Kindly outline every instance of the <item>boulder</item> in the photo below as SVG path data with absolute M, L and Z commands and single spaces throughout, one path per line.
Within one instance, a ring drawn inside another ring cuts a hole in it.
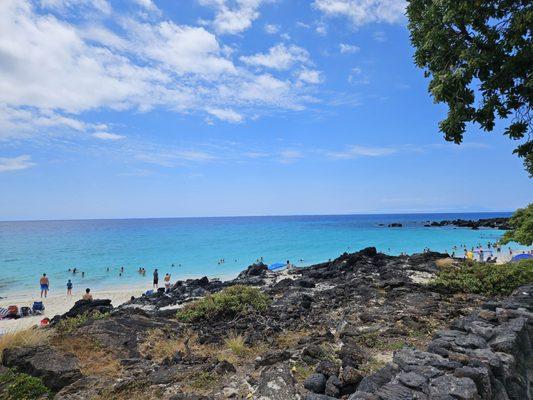
M 476 386 L 473 380 L 469 378 L 460 378 L 450 375 L 443 375 L 430 381 L 429 386 L 429 395 L 436 397 L 446 395 L 450 395 L 454 398 L 462 400 L 477 400 L 479 399 Z
M 234 365 L 229 362 L 225 360 L 222 360 L 217 363 L 214 369 L 215 372 L 220 375 L 224 375 L 230 373 L 235 373 L 236 369 Z
M 340 395 L 340 388 L 342 384 L 338 377 L 333 375 L 329 377 L 326 383 L 325 392 L 326 395 L 329 396 L 336 398 Z
M 303 385 L 306 389 L 314 393 L 316 393 L 320 394 L 324 393 L 326 385 L 326 378 L 324 374 L 319 373 L 315 373 L 307 377 L 304 382 Z
M 41 378 L 44 384 L 53 391 L 58 391 L 67 386 L 73 383 L 82 377 L 76 357 L 69 354 L 62 354 L 48 346 L 41 346 L 37 347 L 17 347 L 9 349 L 5 349 L 3 353 L 3 363 L 5 367 L 16 368 L 20 371 L 33 376 Z
M 306 395 L 305 400 L 335 400 L 338 398 L 326 395 L 313 393 L 310 393 Z
M 55 316 L 52 321 L 52 323 L 57 323 L 60 319 L 67 318 L 71 318 L 76 317 L 80 315 L 94 313 L 92 312 L 106 313 L 112 311 L 113 307 L 110 299 L 97 299 L 93 300 L 80 300 L 76 301 L 73 307 L 69 311 L 64 314 L 60 316 Z
M 264 354 L 257 360 L 255 364 L 256 368 L 263 366 L 266 366 L 276 364 L 280 362 L 288 360 L 291 356 L 291 353 L 287 351 L 271 351 Z
M 280 365 L 280 366 L 263 371 L 259 379 L 258 386 L 253 398 L 257 400 L 281 400 L 294 399 L 298 398 L 295 386 L 295 383 L 289 368 L 287 365 Z
M 328 360 L 324 360 L 319 362 L 315 369 L 316 373 L 321 373 L 328 377 L 338 375 L 339 371 L 339 366 L 335 363 L 332 361 Z

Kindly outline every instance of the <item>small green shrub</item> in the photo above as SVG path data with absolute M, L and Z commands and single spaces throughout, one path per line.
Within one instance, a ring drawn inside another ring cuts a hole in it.
M 231 318 L 239 314 L 250 312 L 262 312 L 266 310 L 270 302 L 270 298 L 258 289 L 252 287 L 241 285 L 235 285 L 187 305 L 182 309 L 177 312 L 177 318 L 184 322 L 192 322 L 204 319 Z
M 298 361 L 292 366 L 291 370 L 296 379 L 296 381 L 301 383 L 302 382 L 306 380 L 310 375 L 314 373 L 316 367 L 308 365 L 300 361 Z
M 41 379 L 23 373 L 19 373 L 13 370 L 8 370 L 0 375 L 0 399 L 5 400 L 33 400 L 43 398 L 51 398 L 51 391 L 42 383 Z
M 201 371 L 190 376 L 190 386 L 195 389 L 207 390 L 217 384 L 220 379 L 206 371 Z
M 523 261 L 504 264 L 479 263 L 474 261 L 468 261 L 458 266 L 452 266 L 444 267 L 440 270 L 436 279 L 431 284 L 465 292 L 488 295 L 508 295 L 516 288 L 522 285 L 533 282 L 533 260 L 523 260 Z
M 109 315 L 109 313 L 101 313 L 96 311 L 94 312 L 81 314 L 75 317 L 61 319 L 57 325 L 57 331 L 61 334 L 71 334 L 79 327 L 91 320 L 97 320 L 107 318 Z
M 244 358 L 248 354 L 249 350 L 248 346 L 246 346 L 244 339 L 242 335 L 231 334 L 229 337 L 224 340 L 225 345 L 232 353 L 238 357 Z

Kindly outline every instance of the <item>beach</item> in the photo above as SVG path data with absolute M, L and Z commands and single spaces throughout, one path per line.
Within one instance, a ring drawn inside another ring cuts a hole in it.
M 77 290 L 73 290 L 72 296 L 66 296 L 66 289 L 49 293 L 48 297 L 42 299 L 45 309 L 42 315 L 24 317 L 17 319 L 0 320 L 0 333 L 4 333 L 26 329 L 39 324 L 42 319 L 47 317 L 52 318 L 56 315 L 65 313 L 72 307 L 77 300 L 81 299 L 84 292 L 81 288 Z M 133 286 L 110 289 L 94 290 L 93 295 L 94 299 L 110 299 L 114 308 L 129 300 L 133 296 L 137 297 L 150 288 L 144 286 Z M 17 305 L 19 308 L 23 306 L 31 307 L 34 301 L 40 301 L 40 292 L 36 289 L 35 293 L 16 293 L 6 298 L 0 299 L 0 307 L 6 308 L 10 305 Z

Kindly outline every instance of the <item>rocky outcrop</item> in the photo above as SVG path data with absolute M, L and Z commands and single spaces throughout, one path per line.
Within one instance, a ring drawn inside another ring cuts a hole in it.
M 67 312 L 61 316 L 57 315 L 52 320 L 52 325 L 58 322 L 64 318 L 73 318 L 82 315 L 88 315 L 94 313 L 107 313 L 113 310 L 111 300 L 107 299 L 83 300 L 83 299 L 75 302 L 74 306 Z
M 371 399 L 381 400 L 408 399 L 515 400 L 531 399 L 530 387 L 532 383 L 533 355 L 533 284 L 517 289 L 513 295 L 503 302 L 486 303 L 482 309 L 468 316 L 455 320 L 448 329 L 439 331 L 429 344 L 426 352 L 411 348 L 405 348 L 395 353 L 393 363 L 377 373 L 364 378 L 358 386 L 356 392 L 350 396 L 348 400 Z
M 180 281 L 167 293 L 144 295 L 112 310 L 105 318 L 90 318 L 70 333 L 79 341 L 87 339 L 110 356 L 119 375 L 98 376 L 83 363 L 84 375 L 81 379 L 74 360 L 68 354 L 54 353 L 67 347 L 50 348 L 46 346 L 39 350 L 9 350 L 3 362 L 23 368 L 32 375 L 46 377 L 45 383 L 56 390 L 58 400 L 81 400 L 105 395 L 111 398 L 160 398 L 164 400 L 197 399 L 328 400 L 478 399 L 503 400 L 528 399 L 531 368 L 532 308 L 533 286 L 525 286 L 506 299 L 492 299 L 426 284 L 438 271 L 437 261 L 449 256 L 439 253 L 429 252 L 407 256 L 388 256 L 371 247 L 352 254 L 345 253 L 333 260 L 302 269 L 298 268 L 277 275 L 261 264 L 251 265 L 233 281 L 222 282 L 205 278 Z M 250 309 L 238 315 L 185 323 L 176 318 L 176 309 L 196 298 L 238 284 L 259 286 L 270 299 L 269 307 L 260 311 Z M 70 315 L 74 316 L 87 311 L 78 305 Z M 234 340 L 232 349 L 227 340 Z
M 428 222 L 425 226 L 431 227 L 454 226 L 474 229 L 485 228 L 490 228 L 504 230 L 510 230 L 509 222 L 509 218 L 503 217 L 498 218 L 491 218 L 475 220 L 465 220 L 461 219 L 436 221 Z
M 38 347 L 17 347 L 4 350 L 2 362 L 4 366 L 17 369 L 22 372 L 41 378 L 44 384 L 52 390 L 57 391 L 75 382 L 82 377 L 77 360 L 74 356 L 60 353 L 48 346 L 40 346 Z

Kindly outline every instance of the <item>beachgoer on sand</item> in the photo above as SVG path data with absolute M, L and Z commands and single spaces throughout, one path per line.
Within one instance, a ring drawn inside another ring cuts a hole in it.
M 83 301 L 84 300 L 92 301 L 93 299 L 93 297 L 91 293 L 90 294 L 90 290 L 88 287 L 85 291 L 85 293 L 82 297 Z
M 158 273 L 158 269 L 155 269 L 153 275 L 153 287 L 156 289 L 158 289 L 158 282 L 159 278 Z
M 70 279 L 69 279 L 66 286 L 67 286 L 67 295 L 72 295 L 72 291 L 73 285 Z
M 49 280 L 45 273 L 43 273 L 43 275 L 40 279 L 41 297 L 42 298 L 44 293 L 44 295 L 45 299 L 46 298 L 49 290 Z
M 171 275 L 168 273 L 167 273 L 164 278 L 164 283 L 166 292 L 168 293 L 170 291 L 171 283 L 170 284 Z

